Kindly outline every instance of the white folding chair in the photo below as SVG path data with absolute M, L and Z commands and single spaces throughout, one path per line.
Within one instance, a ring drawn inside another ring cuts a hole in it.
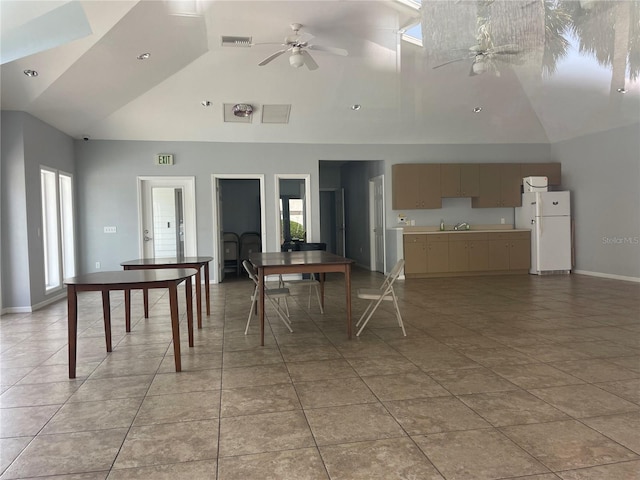
M 380 288 L 376 289 L 366 288 L 357 290 L 357 297 L 366 300 L 370 300 L 369 304 L 356 324 L 357 328 L 362 322 L 362 325 L 355 336 L 359 336 L 362 331 L 382 301 L 392 301 L 394 305 L 399 326 L 401 327 L 404 336 L 406 336 L 406 332 L 404 327 L 397 300 L 393 287 L 393 284 L 398 277 L 404 265 L 404 259 L 400 259 L 393 268 L 384 281 Z
M 293 332 L 290 322 L 288 307 L 286 300 L 290 295 L 290 292 L 288 288 L 265 288 L 265 297 L 272 305 L 278 315 L 290 332 Z M 248 260 L 244 260 L 242 263 L 248 275 L 255 284 L 254 292 L 251 298 L 251 306 L 245 330 L 245 335 L 247 334 L 251 320 L 257 308 L 257 303 L 259 299 L 259 280 L 253 266 Z M 283 299 L 285 307 L 284 309 L 279 303 L 279 299 Z
M 282 287 L 309 286 L 308 297 L 308 309 L 312 308 L 311 305 L 312 287 L 315 291 L 315 292 L 319 307 L 321 313 L 324 314 L 324 310 L 322 304 L 319 287 L 320 287 L 320 281 L 315 278 L 315 274 L 309 274 L 312 276 L 308 279 L 302 279 L 284 280 L 280 274 L 280 284 Z

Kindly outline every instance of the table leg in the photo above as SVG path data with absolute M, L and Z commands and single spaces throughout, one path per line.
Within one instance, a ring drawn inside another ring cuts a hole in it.
M 69 369 L 69 378 L 76 378 L 76 359 L 77 337 L 77 293 L 75 285 L 67 285 L 67 292 L 68 316 L 68 347 Z
M 191 278 L 186 278 L 185 283 L 186 302 L 187 314 L 188 336 L 189 346 L 192 347 L 194 346 L 194 341 L 193 318 L 193 304 L 192 291 Z
M 131 330 L 131 290 L 127 288 L 124 289 L 125 312 L 125 323 L 126 331 L 128 334 Z
M 148 290 L 147 288 L 143 288 L 143 296 L 144 312 L 144 316 L 145 318 L 149 318 L 149 301 Z
M 209 262 L 205 262 L 204 269 L 205 290 L 206 302 L 206 312 L 207 316 L 210 316 L 210 289 L 209 284 L 210 280 L 209 275 Z
M 347 320 L 347 334 L 349 341 L 352 337 L 352 329 L 351 306 L 351 265 L 347 264 L 345 268 L 345 280 L 346 298 Z
M 172 282 L 169 286 L 169 293 L 171 317 L 172 329 L 172 334 L 174 349 L 174 356 L 176 373 L 181 371 L 180 343 L 179 326 L 178 304 L 177 291 L 177 282 Z
M 261 342 L 261 346 L 264 346 L 264 328 L 265 306 L 265 287 L 264 268 L 258 268 L 259 290 L 259 312 L 260 322 Z
M 108 289 L 103 289 L 102 293 L 103 315 L 105 332 L 106 346 L 107 352 L 112 352 L 111 322 L 110 309 L 110 293 Z
M 198 329 L 202 329 L 202 308 L 201 303 L 202 299 L 201 290 L 201 274 L 199 266 L 197 268 L 197 272 L 195 276 L 196 288 L 196 297 L 197 315 Z M 191 284 L 191 277 L 185 282 Z
M 322 310 L 324 310 L 324 293 L 325 275 L 327 275 L 323 272 L 319 274 L 320 280 L 320 294 Z

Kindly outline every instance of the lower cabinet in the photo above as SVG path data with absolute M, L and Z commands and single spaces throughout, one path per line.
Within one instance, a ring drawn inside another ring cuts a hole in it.
M 405 277 L 411 278 L 508 273 L 527 273 L 530 267 L 530 231 L 504 231 L 500 232 L 472 232 L 421 234 L 404 234 Z

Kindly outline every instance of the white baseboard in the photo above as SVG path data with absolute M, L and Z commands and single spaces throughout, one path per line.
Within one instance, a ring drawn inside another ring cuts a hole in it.
M 31 313 L 36 311 L 60 300 L 66 298 L 66 291 L 64 291 L 35 305 L 30 306 L 14 307 L 7 307 L 2 310 L 2 314 L 21 313 Z
M 632 282 L 640 283 L 640 278 L 636 277 L 623 276 L 619 275 L 603 273 L 599 272 L 595 272 L 580 270 L 573 270 L 574 273 L 583 275 L 599 277 Z

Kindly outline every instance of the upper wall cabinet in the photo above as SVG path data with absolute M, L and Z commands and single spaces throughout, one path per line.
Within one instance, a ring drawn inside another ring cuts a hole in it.
M 544 176 L 548 177 L 548 184 L 550 185 L 557 186 L 561 184 L 561 163 L 528 163 L 521 166 L 522 172 L 522 177 L 537 176 Z
M 521 205 L 521 194 L 522 172 L 520 164 L 479 164 L 479 176 L 480 192 L 478 196 L 472 198 L 472 208 L 491 208 L 516 207 Z
M 441 193 L 442 197 L 474 197 L 480 195 L 479 174 L 479 165 L 475 164 L 441 164 Z
M 440 183 L 440 164 L 397 164 L 392 166 L 392 208 L 396 210 L 415 209 L 436 209 L 442 206 Z

